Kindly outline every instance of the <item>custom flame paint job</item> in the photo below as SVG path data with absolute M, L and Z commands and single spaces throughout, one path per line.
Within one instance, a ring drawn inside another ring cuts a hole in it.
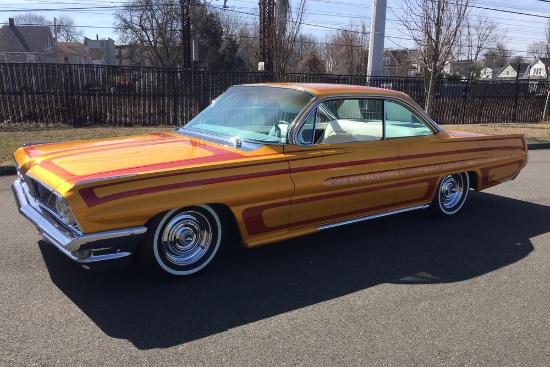
M 367 87 L 312 84 L 276 84 L 271 86 L 304 90 L 313 95 L 313 101 L 289 128 L 289 141 L 284 144 L 264 144 L 248 150 L 210 139 L 173 132 L 109 139 L 41 144 L 23 147 L 13 153 L 21 173 L 37 180 L 60 194 L 71 207 L 84 234 L 143 226 L 154 216 L 167 210 L 205 204 L 222 205 L 228 208 L 236 219 L 244 245 L 250 247 L 319 231 L 319 226 L 406 208 L 430 204 L 434 197 L 438 183 L 447 174 L 471 172 L 473 189 L 480 190 L 514 178 L 526 163 L 527 148 L 523 135 L 490 136 L 447 131 L 440 128 L 425 115 L 412 99 L 403 93 Z M 298 144 L 295 140 L 295 133 L 309 112 L 322 100 L 332 96 L 369 97 L 399 101 L 433 128 L 433 135 L 362 142 L 347 142 L 336 144 Z

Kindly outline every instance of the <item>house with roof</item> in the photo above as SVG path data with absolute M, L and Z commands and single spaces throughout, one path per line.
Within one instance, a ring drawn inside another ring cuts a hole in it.
M 92 60 L 89 54 L 89 49 L 85 44 L 78 42 L 58 42 L 58 57 L 57 61 L 60 63 L 77 64 L 91 64 Z
M 100 65 L 105 65 L 106 61 L 104 51 L 102 48 L 90 48 L 89 51 L 89 55 L 93 64 Z
M 13 18 L 9 18 L 9 24 L 0 28 L 0 62 L 9 63 L 55 63 L 57 60 L 57 48 L 55 40 L 49 26 L 17 26 Z
M 472 79 L 480 76 L 483 68 L 476 60 L 470 59 L 457 59 L 446 63 L 443 69 L 443 72 L 450 75 L 458 76 L 463 79 Z M 487 70 L 484 71 L 487 72 Z
M 505 67 L 500 70 L 496 76 L 497 79 L 504 80 L 520 79 L 525 80 L 547 80 L 548 76 L 548 59 L 544 58 L 536 57 L 528 63 L 508 63 Z
M 478 78 L 481 80 L 492 80 L 494 76 L 494 71 L 492 68 L 488 67 L 483 67 L 485 68 L 481 69 L 480 73 Z
M 526 76 L 530 79 L 539 79 L 546 80 L 548 75 L 548 58 L 544 58 L 536 57 L 529 66 L 525 76 Z
M 100 64 L 115 65 L 117 60 L 116 57 L 117 56 L 115 42 L 112 38 L 104 39 L 100 39 L 97 35 L 95 40 L 85 37 L 84 40 L 84 44 L 89 48 L 90 52 L 93 56 L 93 64 Z M 100 60 L 104 60 L 101 63 Z M 99 55 L 103 55 L 100 57 Z
M 382 76 L 409 77 L 417 77 L 421 72 L 421 67 L 422 63 L 420 53 L 416 50 L 401 49 L 393 50 L 388 49 L 384 50 Z
M 525 73 L 529 67 L 530 63 L 509 63 L 501 69 L 496 75 L 496 79 L 503 80 L 511 80 L 521 78 Z
M 137 45 L 115 45 L 116 53 L 116 65 L 148 67 L 153 65 L 148 56 L 147 50 L 145 47 L 141 47 Z

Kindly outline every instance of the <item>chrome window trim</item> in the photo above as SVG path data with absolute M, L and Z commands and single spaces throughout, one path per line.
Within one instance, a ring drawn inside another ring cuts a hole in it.
M 328 100 L 341 99 L 381 99 L 383 102 L 383 123 L 384 121 L 383 128 L 384 140 L 386 140 L 385 135 L 386 105 L 386 101 L 396 102 L 409 110 L 418 118 L 426 124 L 435 134 L 445 130 L 434 121 L 419 107 L 417 107 L 409 102 L 398 97 L 380 94 L 342 94 L 338 95 L 333 95 L 320 98 L 314 98 L 309 105 L 304 108 L 303 113 L 298 116 L 293 124 L 289 128 L 289 132 L 292 132 L 292 141 L 289 140 L 290 136 L 287 137 L 287 141 L 291 144 L 299 146 L 311 146 L 316 144 L 308 144 L 300 143 L 298 139 L 298 132 L 308 118 L 312 111 L 316 111 L 320 104 Z

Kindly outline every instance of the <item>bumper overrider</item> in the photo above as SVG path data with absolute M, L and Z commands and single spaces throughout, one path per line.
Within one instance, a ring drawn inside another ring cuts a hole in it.
M 20 213 L 33 223 L 46 241 L 57 247 L 60 251 L 73 260 L 81 264 L 86 268 L 103 268 L 126 264 L 130 260 L 130 256 L 145 235 L 147 227 L 139 227 L 80 235 L 72 233 L 41 209 L 37 200 L 31 195 L 28 185 L 22 177 L 18 177 L 13 183 L 12 188 Z

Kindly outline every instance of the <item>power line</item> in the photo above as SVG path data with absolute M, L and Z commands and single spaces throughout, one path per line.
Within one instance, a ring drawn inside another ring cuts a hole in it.
M 54 11 L 61 12 L 95 12 L 95 14 L 107 14 L 114 9 L 120 7 L 120 5 L 113 5 L 108 1 L 96 0 L 96 5 L 86 5 L 89 3 L 80 1 L 64 2 L 61 1 L 48 3 L 49 6 L 44 8 L 36 7 L 26 9 L 11 7 L 7 9 L 2 9 L 0 4 L 0 13 L 5 12 L 39 12 L 43 11 L 48 12 Z M 360 18 L 356 11 L 349 15 L 346 11 L 336 13 L 317 9 L 310 13 L 316 16 L 316 22 L 302 22 L 302 26 L 307 29 L 314 29 L 321 33 L 323 30 L 327 31 L 350 32 L 363 34 L 364 32 L 348 29 L 347 25 L 339 25 L 339 22 L 335 19 L 335 14 L 340 18 Z M 510 18 L 499 18 L 494 16 L 494 13 L 500 13 L 525 16 L 533 18 L 550 19 L 550 16 L 537 14 L 527 11 L 523 11 L 524 7 L 517 6 L 511 7 L 513 10 L 499 8 L 491 5 L 495 3 L 490 2 L 480 2 L 479 5 L 473 5 L 472 8 L 488 11 L 492 13 L 491 19 L 502 19 L 508 22 L 528 22 L 522 20 Z M 311 0 L 311 2 L 330 5 L 333 4 L 347 9 L 351 8 L 370 9 L 370 6 L 363 3 L 354 3 L 349 1 L 333 0 Z M 255 17 L 259 14 L 248 11 L 244 11 L 205 4 L 220 11 L 231 11 L 235 13 Z M 532 31 L 521 29 L 513 33 L 515 34 L 538 34 L 542 37 L 542 32 L 537 32 L 536 27 L 531 25 L 534 21 L 529 21 L 529 24 L 520 25 L 521 28 L 530 27 Z M 397 45 L 399 41 L 411 41 L 410 38 L 386 35 L 388 41 Z M 102 26 L 82 25 L 78 28 L 114 29 L 114 27 Z M 232 0 L 237 3 L 254 5 L 257 4 L 254 0 L 249 1 L 245 0 Z M 393 24 L 393 30 L 399 30 L 399 27 L 394 25 L 395 19 L 388 19 L 388 23 Z M 78 4 L 80 6 L 63 6 L 56 8 L 51 7 L 51 5 L 70 5 Z M 550 3 L 550 0 L 538 0 L 539 2 Z M 330 19 L 320 21 L 319 19 L 325 17 L 330 17 Z M 519 39 L 512 36 L 507 38 L 509 40 Z M 402 10 L 394 6 L 398 13 Z M 524 52 L 516 50 L 509 50 L 513 52 Z M 30 4 L 41 4 L 35 2 Z

